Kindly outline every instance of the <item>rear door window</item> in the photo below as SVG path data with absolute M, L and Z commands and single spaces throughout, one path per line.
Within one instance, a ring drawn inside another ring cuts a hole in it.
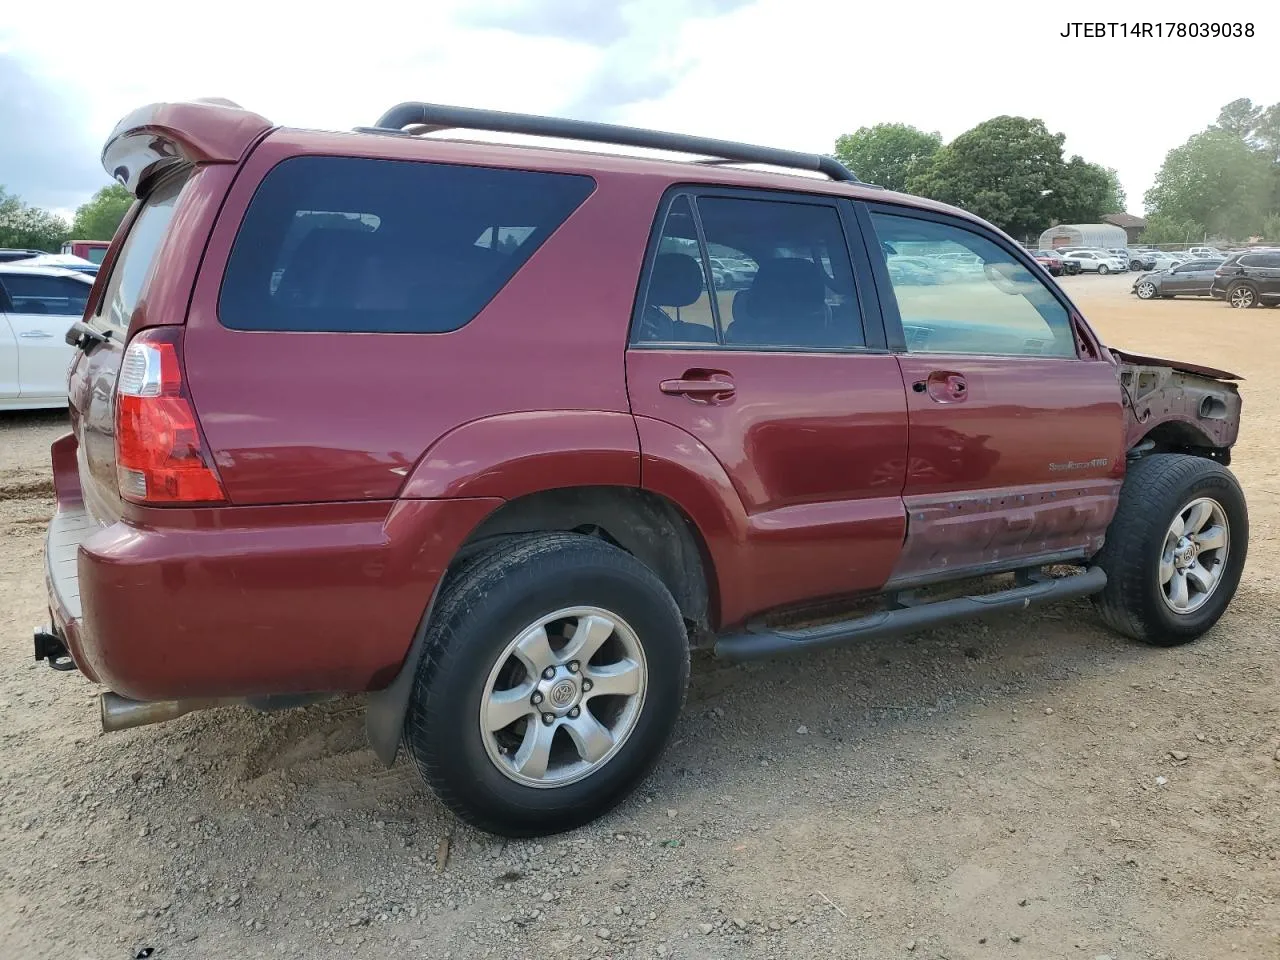
M 45 314 L 55 316 L 81 317 L 86 308 L 92 284 L 68 277 L 20 273 L 0 273 L 0 286 L 7 293 L 12 312 L 19 314 Z
M 595 182 L 586 176 L 420 162 L 331 157 L 299 157 L 282 162 L 266 176 L 254 196 L 233 245 L 220 292 L 219 317 L 226 327 L 242 330 L 361 332 L 442 332 L 458 329 L 475 317 L 544 242 L 592 192 Z

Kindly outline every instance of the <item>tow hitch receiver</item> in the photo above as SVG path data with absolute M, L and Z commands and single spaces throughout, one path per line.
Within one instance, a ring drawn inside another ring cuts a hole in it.
M 52 627 L 42 627 L 34 630 L 34 656 L 37 661 L 46 660 L 51 668 L 61 671 L 68 671 L 75 670 L 76 666 L 69 653 L 63 641 L 62 637 L 57 634 Z

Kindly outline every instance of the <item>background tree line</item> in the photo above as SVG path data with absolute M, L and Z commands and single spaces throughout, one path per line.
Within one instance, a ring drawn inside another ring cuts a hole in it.
M 1054 223 L 1096 222 L 1105 214 L 1124 211 L 1125 198 L 1114 170 L 1084 160 L 1081 156 L 1063 157 L 1064 134 L 1050 132 L 1042 120 L 1002 115 L 981 123 L 944 145 L 941 134 L 925 132 L 907 124 L 889 123 L 859 129 L 836 140 L 835 155 L 865 181 L 965 208 L 1019 238 L 1034 236 Z
M 48 252 L 58 252 L 68 239 L 97 240 L 110 240 L 130 207 L 134 197 L 122 186 L 114 184 L 99 190 L 89 201 L 77 208 L 73 222 L 69 224 L 63 217 L 49 211 L 27 204 L 0 185 L 0 248 L 36 249 Z
M 1180 242 L 1209 236 L 1238 241 L 1257 236 L 1280 242 L 1280 103 L 1264 108 L 1243 97 L 1223 106 L 1215 123 L 1188 139 L 1186 143 L 1169 151 L 1153 185 L 1144 196 L 1149 221 L 1142 239 L 1151 242 Z
M 1124 211 L 1125 197 L 1113 169 L 1063 154 L 1064 135 L 1050 132 L 1042 120 L 1002 115 L 979 124 L 944 145 L 941 134 L 894 122 L 865 127 L 837 139 L 834 154 L 863 180 L 966 208 L 1020 239 L 1032 238 L 1056 223 L 1096 223 L 1105 215 Z M 1148 224 L 1141 238 L 1148 243 L 1183 243 L 1211 237 L 1242 241 L 1254 235 L 1280 242 L 1280 103 L 1264 108 L 1243 97 L 1224 106 L 1215 122 L 1168 153 L 1153 186 L 1144 194 Z

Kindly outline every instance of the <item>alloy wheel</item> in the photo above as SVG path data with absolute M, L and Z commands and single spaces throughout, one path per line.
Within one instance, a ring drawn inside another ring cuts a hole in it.
M 634 630 L 620 616 L 595 606 L 557 610 L 524 627 L 506 647 L 490 672 L 482 697 L 479 716 L 481 734 L 488 757 L 504 775 L 523 785 L 541 788 L 561 787 L 584 779 L 613 759 L 635 727 L 644 702 L 648 676 L 644 650 Z
M 1223 508 L 1214 498 L 1202 497 L 1189 502 L 1176 514 L 1166 534 L 1159 566 L 1159 576 L 1162 597 L 1171 610 L 1179 614 L 1189 614 L 1200 608 L 1213 594 L 1225 574 L 1230 538 L 1229 525 Z

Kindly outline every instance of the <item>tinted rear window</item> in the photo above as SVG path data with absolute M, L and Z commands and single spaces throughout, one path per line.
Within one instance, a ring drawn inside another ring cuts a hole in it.
M 282 162 L 267 175 L 251 202 L 232 249 L 220 294 L 219 313 L 223 325 L 240 330 L 377 332 L 442 332 L 457 329 L 475 317 L 550 235 L 590 195 L 595 181 L 585 176 L 419 162 L 330 157 L 299 157 Z

